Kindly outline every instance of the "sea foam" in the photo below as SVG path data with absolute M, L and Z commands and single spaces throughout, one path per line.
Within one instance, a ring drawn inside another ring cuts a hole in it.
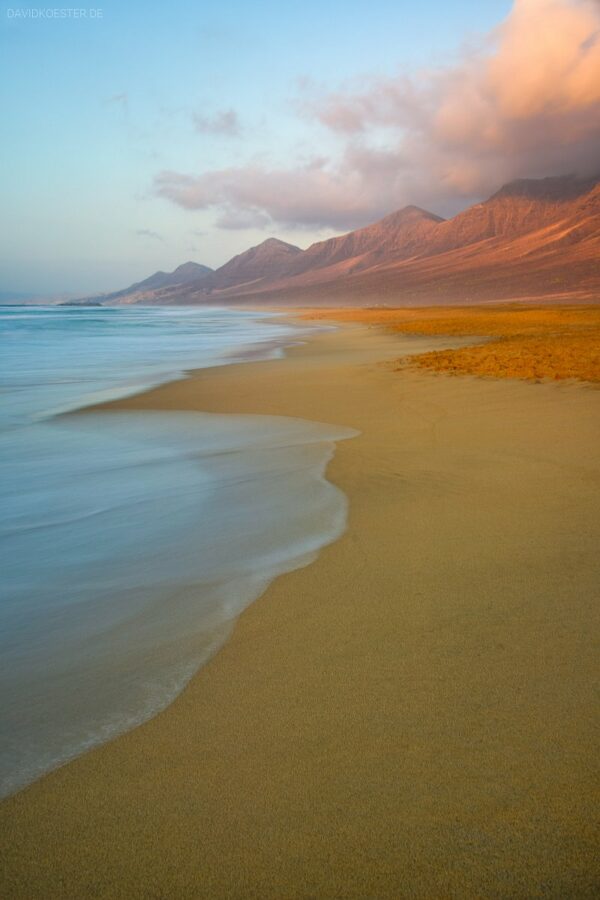
M 3 574 L 3 595 L 0 605 L 0 793 L 10 794 L 50 769 L 149 718 L 172 701 L 193 674 L 222 645 L 237 615 L 263 592 L 273 577 L 311 562 L 321 547 L 340 536 L 346 521 L 346 497 L 324 477 L 336 441 L 353 436 L 352 430 L 281 417 L 150 412 L 101 412 L 39 419 L 40 403 L 49 400 L 44 384 L 37 385 L 34 369 L 31 380 L 36 398 L 11 406 L 11 419 L 0 436 L 0 563 Z M 88 346 L 88 378 L 77 380 L 77 365 L 71 364 L 63 395 L 53 381 L 53 400 L 70 402 L 92 382 L 103 387 L 101 366 Z M 272 324 L 245 316 L 239 356 L 251 330 L 273 349 Z M 140 374 L 137 366 L 120 361 L 124 383 Z M 200 338 L 196 362 L 213 363 L 214 347 L 204 357 Z M 236 359 L 236 342 L 224 340 L 220 349 Z M 292 340 L 293 329 L 285 328 L 279 336 L 281 344 Z M 111 356 L 106 342 L 99 357 Z M 162 380 L 157 366 L 151 378 Z

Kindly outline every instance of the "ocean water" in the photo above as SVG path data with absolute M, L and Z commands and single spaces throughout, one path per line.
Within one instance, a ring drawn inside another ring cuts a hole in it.
M 122 395 L 176 377 L 189 368 L 227 364 L 249 355 L 270 357 L 303 337 L 302 331 L 258 313 L 216 309 L 112 308 L 10 308 L 0 308 L 0 572 L 0 796 L 12 793 L 54 767 L 149 718 L 172 701 L 199 667 L 224 643 L 237 615 L 263 592 L 273 577 L 313 561 L 320 548 L 340 535 L 347 519 L 344 495 L 325 479 L 325 469 L 338 440 L 354 436 L 352 430 L 283 417 L 150 412 L 102 412 L 77 416 L 59 415 L 106 397 Z

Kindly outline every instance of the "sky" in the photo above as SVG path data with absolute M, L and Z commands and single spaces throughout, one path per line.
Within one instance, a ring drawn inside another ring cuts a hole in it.
M 173 0 L 167 4 L 105 2 L 57 17 L 15 1 L 0 5 L 0 48 L 3 164 L 0 174 L 0 292 L 84 294 L 121 288 L 160 269 L 170 270 L 188 259 L 214 267 L 272 235 L 304 247 L 316 240 L 359 227 L 411 202 L 447 216 L 486 196 L 508 179 L 589 170 L 600 157 L 600 0 L 359 0 L 198 3 Z

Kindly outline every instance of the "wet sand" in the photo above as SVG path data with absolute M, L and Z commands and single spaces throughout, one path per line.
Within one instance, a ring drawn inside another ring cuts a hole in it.
M 291 350 L 286 359 L 216 368 L 111 405 L 123 409 L 159 408 L 290 415 L 355 428 L 361 436 L 339 443 L 327 476 L 350 497 L 348 531 L 310 566 L 279 578 L 240 618 L 228 643 L 166 711 L 141 727 L 52 773 L 0 806 L 2 895 L 11 898 L 349 898 L 596 897 L 600 891 L 598 856 L 598 745 L 596 700 L 600 513 L 600 392 L 589 386 L 482 380 L 395 369 L 404 346 L 428 348 L 432 343 L 350 325 Z

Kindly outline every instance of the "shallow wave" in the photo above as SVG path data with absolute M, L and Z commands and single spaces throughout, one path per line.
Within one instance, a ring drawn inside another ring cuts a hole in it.
M 0 607 L 3 750 L 0 754 L 1 793 L 10 794 L 49 769 L 147 719 L 166 706 L 226 638 L 234 618 L 280 574 L 310 563 L 321 547 L 338 537 L 346 525 L 346 497 L 324 478 L 335 441 L 353 436 L 351 430 L 278 417 L 115 412 L 74 416 L 30 427 L 30 451 L 18 464 L 20 492 L 6 484 L 1 513 L 4 527 L 21 519 L 22 529 L 4 539 L 0 556 L 7 599 Z M 44 437 L 40 444 L 33 434 L 42 428 Z

